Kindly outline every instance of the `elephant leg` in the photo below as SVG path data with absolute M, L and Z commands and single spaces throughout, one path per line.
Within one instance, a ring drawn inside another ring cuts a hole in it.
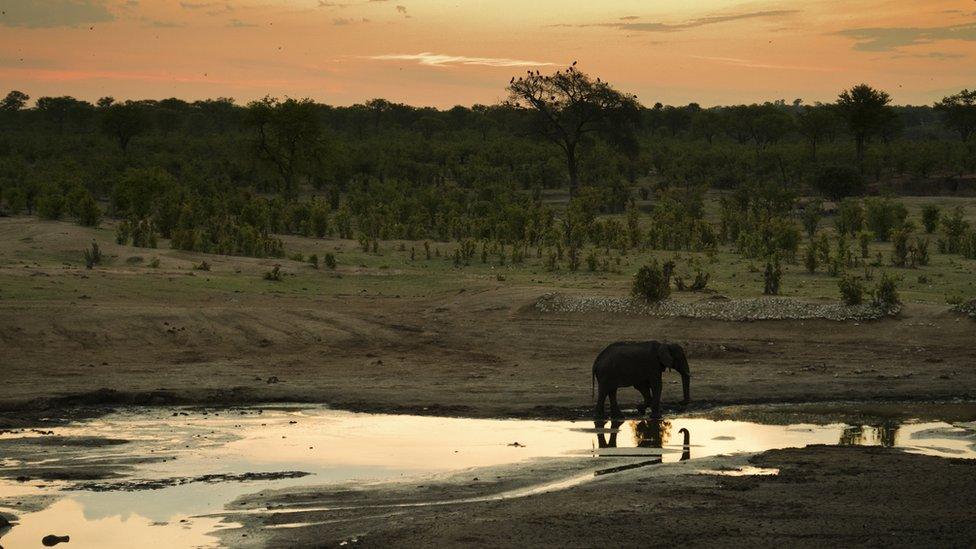
M 611 409 L 611 416 L 616 418 L 623 417 L 623 414 L 618 405 L 617 398 L 617 390 L 615 389 L 609 392 L 609 397 Z
M 639 405 L 638 408 L 639 413 L 642 417 L 644 415 L 648 407 L 651 406 L 652 398 L 648 383 L 641 385 L 636 385 L 635 388 L 642 394 L 643 398 L 643 404 Z
M 601 419 L 605 417 L 604 413 L 605 409 L 605 405 L 606 399 L 608 395 L 607 392 L 601 384 L 598 390 L 598 396 L 597 403 L 595 408 L 594 417 L 597 419 Z
M 661 416 L 660 406 L 662 383 L 661 374 L 651 378 L 650 387 L 652 395 L 651 402 L 652 414 L 651 418 L 660 418 Z

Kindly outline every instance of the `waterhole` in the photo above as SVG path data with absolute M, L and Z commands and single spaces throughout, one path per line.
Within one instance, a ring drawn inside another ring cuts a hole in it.
M 661 421 L 639 420 L 592 422 L 471 419 L 351 413 L 310 406 L 277 406 L 272 408 L 198 409 L 130 409 L 48 430 L 19 430 L 0 433 L 0 512 L 13 526 L 0 529 L 0 544 L 8 548 L 37 546 L 45 535 L 70 535 L 70 547 L 128 547 L 151 544 L 160 547 L 216 547 L 215 531 L 234 525 L 221 520 L 226 505 L 238 497 L 269 488 L 414 479 L 431 474 L 550 458 L 593 460 L 596 473 L 545 481 L 484 497 L 431 502 L 436 505 L 530 496 L 541 491 L 563 489 L 600 476 L 640 467 L 713 456 L 819 444 L 878 445 L 949 458 L 976 458 L 976 421 L 882 420 L 869 423 L 838 421 L 804 415 L 803 423 L 766 422 L 747 413 L 748 420 L 674 416 Z M 771 474 L 769 470 L 712 471 L 721 474 Z

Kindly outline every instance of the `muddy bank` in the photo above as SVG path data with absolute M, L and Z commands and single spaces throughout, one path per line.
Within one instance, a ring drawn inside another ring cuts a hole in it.
M 842 400 L 916 400 L 976 397 L 976 348 L 972 347 L 973 322 L 940 306 L 908 304 L 897 318 L 860 323 L 819 320 L 788 320 L 745 323 L 685 318 L 657 318 L 605 313 L 541 313 L 532 306 L 545 289 L 516 287 L 414 298 L 379 296 L 318 297 L 314 302 L 296 297 L 234 294 L 229 298 L 213 297 L 205 306 L 176 298 L 162 305 L 108 296 L 94 308 L 58 302 L 37 302 L 27 309 L 0 300 L 0 361 L 6 369 L 0 390 L 1 423 L 8 427 L 73 413 L 77 406 L 208 404 L 232 405 L 265 402 L 318 402 L 349 410 L 486 417 L 578 417 L 589 409 L 591 361 L 608 342 L 623 339 L 666 339 L 682 343 L 688 351 L 693 375 L 692 396 L 695 405 Z M 665 377 L 664 405 L 677 401 L 681 390 L 677 376 Z M 635 391 L 621 393 L 621 405 L 633 406 L 640 397 Z M 181 328 L 175 336 L 169 331 L 175 323 Z
M 659 547 L 774 546 L 809 547 L 869 545 L 892 547 L 971 547 L 976 541 L 976 525 L 971 520 L 971 511 L 976 505 L 976 462 L 907 454 L 889 448 L 812 446 L 806 448 L 769 451 L 750 458 L 711 458 L 661 466 L 635 468 L 566 490 L 515 499 L 445 506 L 310 512 L 287 515 L 235 515 L 246 527 L 220 533 L 225 544 L 248 547 L 357 544 L 366 547 L 413 546 L 542 546 L 546 547 L 585 546 Z M 367 492 L 273 493 L 247 497 L 242 506 L 276 504 L 276 512 L 317 503 L 402 501 L 404 496 L 391 487 L 378 486 Z M 411 496 L 439 500 L 470 493 L 473 488 L 447 482 L 416 490 Z M 747 466 L 780 470 L 776 476 L 727 476 L 702 471 Z

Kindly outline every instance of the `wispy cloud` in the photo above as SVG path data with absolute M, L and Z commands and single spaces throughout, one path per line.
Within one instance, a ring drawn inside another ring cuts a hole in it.
M 338 26 L 343 26 L 368 23 L 371 21 L 366 17 L 358 19 L 354 18 L 337 18 L 333 19 L 333 25 Z
M 2 14 L 0 14 L 0 25 L 12 27 L 46 28 L 57 27 L 67 27 L 112 21 L 115 17 L 101 0 L 5 0 L 2 4 Z
M 777 64 L 738 58 L 709 56 L 702 56 L 692 55 L 691 58 L 704 60 L 746 68 L 784 70 L 824 72 L 831 72 L 833 69 L 822 67 Z
M 250 28 L 257 27 L 257 24 L 244 21 L 234 18 L 229 21 L 226 26 L 233 28 Z
M 500 67 L 552 66 L 556 63 L 538 61 L 503 58 L 456 56 L 440 54 L 435 54 L 428 51 L 415 54 L 391 54 L 365 57 L 369 59 L 383 61 L 414 61 L 421 65 L 437 67 L 447 67 L 459 65 L 468 65 Z
M 902 47 L 954 40 L 961 41 L 976 41 L 976 22 L 967 24 L 938 27 L 890 27 L 858 28 L 842 30 L 834 34 L 855 39 L 854 49 L 861 51 L 892 51 Z
M 640 22 L 638 16 L 627 16 L 616 22 L 581 24 L 563 24 L 551 25 L 557 27 L 575 27 L 579 28 L 596 27 L 613 28 L 626 31 L 641 32 L 676 32 L 689 29 L 735 21 L 753 19 L 781 18 L 799 13 L 801 10 L 765 10 L 760 11 L 732 14 L 721 14 L 702 17 L 678 23 L 648 22 Z

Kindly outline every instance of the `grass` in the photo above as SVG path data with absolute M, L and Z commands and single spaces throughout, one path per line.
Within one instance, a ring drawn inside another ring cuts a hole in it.
M 724 247 L 711 257 L 703 253 L 652 251 L 633 251 L 610 262 L 615 272 L 588 272 L 585 261 L 578 272 L 568 272 L 565 257 L 558 272 L 550 272 L 531 246 L 523 265 L 497 265 L 497 256 L 482 264 L 479 250 L 468 266 L 455 269 L 451 255 L 458 243 L 430 243 L 441 255 L 424 260 L 423 241 L 380 241 L 379 253 L 363 252 L 356 241 L 283 236 L 288 256 L 334 253 L 338 264 L 337 270 L 316 269 L 306 262 L 284 259 L 263 259 L 221 256 L 171 250 L 164 240 L 156 250 L 116 245 L 110 225 L 97 229 L 20 217 L 0 221 L 0 300 L 75 300 L 86 294 L 94 301 L 107 295 L 159 301 L 171 297 L 203 299 L 225 297 L 235 294 L 329 296 L 361 294 L 418 297 L 503 286 L 526 286 L 567 291 L 584 291 L 610 295 L 629 295 L 633 273 L 652 258 L 676 260 L 678 274 L 694 274 L 689 261 L 694 258 L 710 276 L 708 288 L 728 297 L 756 297 L 763 294 L 762 261 L 749 260 Z M 900 277 L 899 290 L 903 301 L 945 304 L 948 297 L 976 298 L 976 261 L 939 254 L 931 236 L 931 265 L 915 269 L 902 269 L 886 266 L 874 268 L 875 280 L 864 283 L 870 289 L 884 270 Z M 839 299 L 838 278 L 826 275 L 822 264 L 816 274 L 808 274 L 800 261 L 795 264 L 783 264 L 781 295 L 809 299 Z M 82 251 L 94 238 L 102 248 L 106 259 L 92 271 L 85 271 Z M 944 207 L 959 201 L 970 205 L 966 215 L 976 215 L 976 199 L 929 198 Z M 871 243 L 869 263 L 880 250 L 887 262 L 893 248 L 890 243 Z M 916 197 L 903 198 L 915 220 L 926 201 Z M 284 275 L 281 282 L 267 282 L 262 275 L 278 263 Z M 135 256 L 160 258 L 160 267 L 126 261 Z M 193 271 L 193 266 L 206 260 L 212 271 Z M 675 291 L 671 296 L 679 299 L 694 295 Z M 832 227 L 832 219 L 826 218 L 820 227 Z M 410 260 L 410 247 L 416 248 L 416 260 Z

